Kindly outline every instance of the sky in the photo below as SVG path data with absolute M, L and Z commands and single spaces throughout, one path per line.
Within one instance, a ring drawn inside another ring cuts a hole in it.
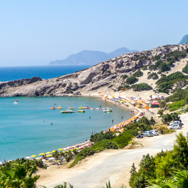
M 73 54 L 77 53 L 83 50 L 91 50 L 107 52 L 108 53 L 122 47 L 125 47 L 131 50 L 149 50 L 156 47 L 168 44 L 178 44 L 183 36 L 188 34 L 188 13 L 187 9 L 188 5 L 188 1 L 182 0 L 109 0 L 15 0 L 0 0 L 0 66 L 33 66 L 48 65 L 50 61 L 58 60 L 62 60 Z

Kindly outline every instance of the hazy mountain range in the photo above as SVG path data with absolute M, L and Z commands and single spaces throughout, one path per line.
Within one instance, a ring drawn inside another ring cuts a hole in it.
M 184 44 L 188 43 L 188 35 L 185 35 L 181 40 L 179 43 L 180 44 Z
M 122 47 L 112 52 L 108 53 L 98 51 L 94 51 L 86 50 L 80 52 L 76 54 L 73 54 L 66 58 L 67 59 L 61 60 L 51 61 L 49 64 L 49 65 L 54 66 L 65 66 L 86 65 L 94 65 L 103 61 L 105 61 L 112 58 L 116 57 L 120 55 L 125 54 L 132 52 L 139 52 L 136 50 L 130 50 L 124 47 Z

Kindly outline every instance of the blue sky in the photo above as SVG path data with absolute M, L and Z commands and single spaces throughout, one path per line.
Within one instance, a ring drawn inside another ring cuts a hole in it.
M 188 16 L 188 1 L 182 0 L 132 0 L 78 0 L 17 0 L 0 0 L 0 66 L 16 66 L 47 65 L 51 60 L 63 59 L 74 53 L 77 53 L 83 50 L 95 50 L 109 52 L 121 47 L 126 47 L 132 50 L 147 50 L 167 44 L 177 44 L 185 34 L 188 34 L 188 26 L 187 22 Z

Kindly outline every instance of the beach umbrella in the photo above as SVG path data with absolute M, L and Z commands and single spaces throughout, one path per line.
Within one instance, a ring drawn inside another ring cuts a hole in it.
M 46 154 L 51 154 L 53 152 L 46 152 Z
M 31 158 L 33 158 L 37 157 L 37 155 L 32 155 Z
M 79 149 L 83 149 L 85 148 L 81 146 L 80 148 L 79 146 Z
M 28 156 L 26 157 L 24 158 L 26 159 L 30 159 L 32 158 Z
M 88 144 L 88 146 L 91 146 L 91 144 Z
M 53 156 L 49 154 L 48 156 L 47 154 L 47 157 L 51 157 Z
M 52 151 L 53 153 L 57 151 L 55 150 Z
M 57 150 L 62 151 L 65 150 L 61 148 Z
M 41 153 L 38 155 L 42 156 L 46 154 L 45 153 Z

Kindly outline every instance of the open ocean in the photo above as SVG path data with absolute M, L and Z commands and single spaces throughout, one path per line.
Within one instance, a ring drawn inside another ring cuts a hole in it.
M 50 151 L 84 142 L 87 139 L 89 139 L 92 132 L 99 132 L 108 129 L 112 126 L 130 118 L 130 111 L 101 100 L 97 98 L 87 97 L 12 97 L 10 98 L 0 98 L 0 161 L 19 158 Z M 87 67 L 80 66 L 78 67 L 51 67 L 22 67 L 0 68 L 0 80 L 2 81 L 15 80 L 25 78 L 30 78 L 34 76 L 38 76 L 44 79 L 56 77 L 77 71 Z M 77 113 L 78 106 L 87 106 L 85 105 L 96 108 L 100 106 L 104 107 L 108 106 L 113 108 L 113 112 L 104 114 L 101 110 L 92 110 L 88 109 L 85 113 Z M 49 110 L 55 104 L 56 107 L 60 105 L 64 110 L 71 106 L 75 107 L 76 113 L 70 114 L 64 114 L 60 113 L 60 110 Z M 14 100 L 18 100 L 18 104 L 14 104 Z M 120 117 L 123 116 L 123 121 Z M 112 118 L 114 122 L 112 125 Z
M 89 68 L 89 66 L 27 66 L 23 67 L 0 67 L 0 81 L 10 81 L 22 79 L 27 78 L 31 78 L 35 76 L 39 77 L 43 79 L 48 79 L 57 77 L 68 74 L 73 73 L 80 70 L 87 68 Z

